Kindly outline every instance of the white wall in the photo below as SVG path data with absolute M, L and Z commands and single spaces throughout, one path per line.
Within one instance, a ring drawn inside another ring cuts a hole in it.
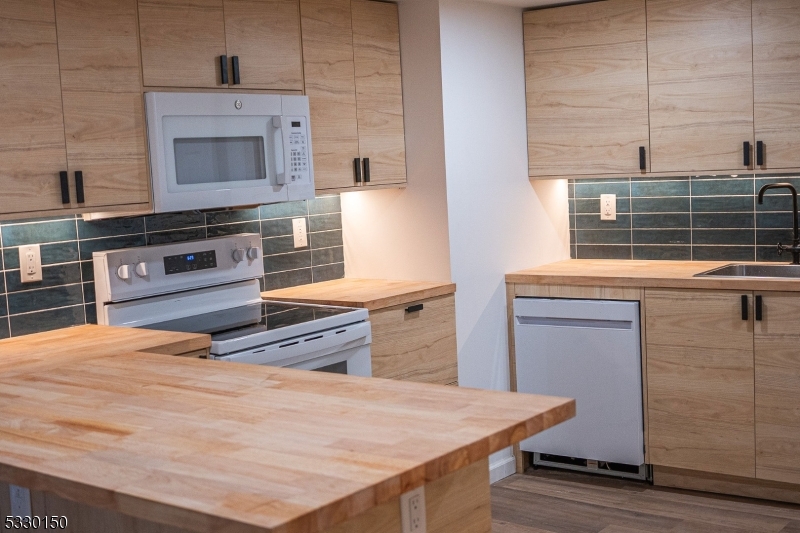
M 567 186 L 564 180 L 542 183 L 534 188 L 528 178 L 524 65 L 521 9 L 460 0 L 440 0 L 440 29 L 449 233 L 452 280 L 457 284 L 456 303 L 457 335 L 459 354 L 459 382 L 462 386 L 508 390 L 508 348 L 504 275 L 509 272 L 569 257 Z M 492 457 L 492 478 L 497 479 L 513 471 L 513 459 L 507 450 Z
M 407 188 L 347 193 L 341 195 L 346 277 L 362 277 L 419 280 L 450 281 L 450 263 L 442 111 L 441 64 L 439 37 L 439 5 L 434 0 L 404 0 L 399 6 L 408 184 Z

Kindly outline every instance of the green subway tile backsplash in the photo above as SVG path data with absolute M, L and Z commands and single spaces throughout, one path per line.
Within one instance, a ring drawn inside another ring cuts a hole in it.
M 340 197 L 336 195 L 304 201 L 267 205 L 256 208 L 208 212 L 189 212 L 87 222 L 76 216 L 1 222 L 0 231 L 0 339 L 87 323 L 96 323 L 95 297 L 92 260 L 92 252 L 97 251 L 210 238 L 238 233 L 261 233 L 264 252 L 265 274 L 261 287 L 272 289 L 345 277 Z M 43 281 L 23 285 L 20 280 L 18 245 L 41 244 Z M 293 245 L 291 218 L 306 217 L 310 245 L 296 250 Z
M 761 261 L 789 261 L 777 254 L 777 242 L 790 243 L 792 238 L 791 196 L 785 190 L 769 191 L 763 205 L 757 204 L 755 195 L 763 184 L 787 181 L 800 188 L 800 176 L 695 176 L 689 177 L 569 180 L 569 207 L 571 254 L 572 258 L 591 259 L 603 258 L 684 260 Z M 601 194 L 617 194 L 617 221 L 600 221 L 599 198 Z

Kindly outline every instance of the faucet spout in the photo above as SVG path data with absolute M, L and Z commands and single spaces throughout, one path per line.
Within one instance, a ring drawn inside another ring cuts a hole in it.
M 763 204 L 764 195 L 767 190 L 774 189 L 787 189 L 791 192 L 793 201 L 793 243 L 792 247 L 786 247 L 779 243 L 778 248 L 779 254 L 786 250 L 790 251 L 793 256 L 793 264 L 800 265 L 800 231 L 798 227 L 798 194 L 796 189 L 791 183 L 774 183 L 765 185 L 758 191 L 758 201 L 759 205 Z

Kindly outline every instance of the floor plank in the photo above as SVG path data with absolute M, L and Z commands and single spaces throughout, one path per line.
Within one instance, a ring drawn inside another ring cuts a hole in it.
M 492 485 L 493 533 L 715 533 L 723 531 L 727 533 L 800 533 L 800 506 L 789 504 L 651 486 L 647 483 L 548 469 L 531 469 L 524 475 L 515 475 Z

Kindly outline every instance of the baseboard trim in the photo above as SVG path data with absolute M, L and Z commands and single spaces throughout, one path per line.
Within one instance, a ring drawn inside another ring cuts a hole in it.
M 493 484 L 516 473 L 517 470 L 516 465 L 516 459 L 514 455 L 510 455 L 495 463 L 490 464 L 490 484 Z
M 655 486 L 669 487 L 760 499 L 800 504 L 800 485 L 719 474 L 657 466 L 653 466 L 653 481 Z

